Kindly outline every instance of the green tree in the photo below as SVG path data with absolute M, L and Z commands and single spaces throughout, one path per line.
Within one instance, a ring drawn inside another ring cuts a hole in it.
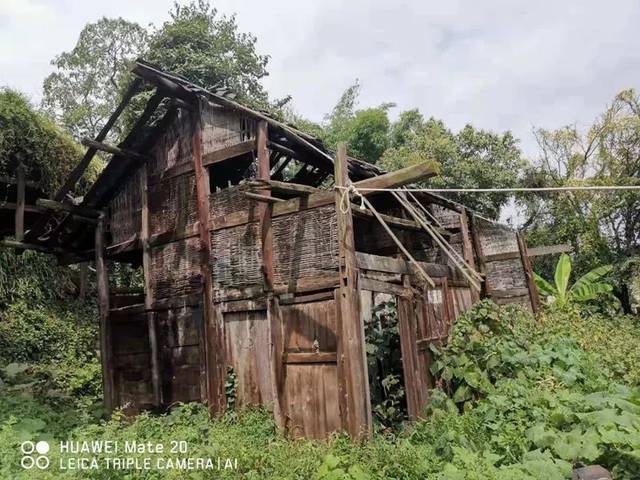
M 527 212 L 527 221 L 531 243 L 555 243 L 568 242 L 574 245 L 576 269 L 581 272 L 589 271 L 593 264 L 614 263 L 621 278 L 616 288 L 626 309 L 630 306 L 626 284 L 633 282 L 633 277 L 638 275 L 637 258 L 640 253 L 640 193 L 633 191 L 621 191 L 601 193 L 584 191 L 530 196 L 520 199 Z M 640 98 L 634 90 L 625 90 L 617 95 L 613 101 L 588 129 L 581 131 L 575 125 L 553 130 L 538 129 L 536 133 L 541 157 L 525 177 L 526 184 L 533 186 L 610 185 L 637 185 L 640 172 Z M 626 268 L 633 263 L 637 268 Z
M 360 85 L 357 80 L 353 85 L 347 88 L 330 114 L 325 117 L 325 134 L 323 139 L 329 149 L 335 150 L 338 143 L 343 141 L 347 143 L 347 149 L 349 154 L 359 159 L 375 164 L 380 158 L 389 145 L 389 134 L 390 122 L 388 116 L 388 111 L 394 104 L 388 103 L 376 107 L 360 110 L 355 110 L 360 89 Z
M 130 66 L 129 62 L 139 56 L 146 44 L 147 36 L 146 30 L 137 24 L 120 18 L 112 19 L 103 17 L 96 22 L 87 24 L 81 32 L 77 44 L 71 51 L 60 54 L 51 62 L 56 68 L 44 81 L 42 107 L 50 116 L 63 126 L 77 139 L 85 136 L 94 137 L 115 108 Z M 120 132 L 119 124 L 112 129 L 111 138 L 117 138 Z
M 410 110 L 400 114 L 399 119 L 391 126 L 390 133 L 391 147 L 385 151 L 380 163 L 383 168 L 394 170 L 410 165 L 430 160 L 437 161 L 441 166 L 441 175 L 429 180 L 428 186 L 444 188 L 503 188 L 517 186 L 521 172 L 526 164 L 518 147 L 517 141 L 510 132 L 499 134 L 484 130 L 478 130 L 469 124 L 456 134 L 447 128 L 442 121 L 431 118 L 425 121 L 417 110 Z M 448 198 L 462 203 L 493 218 L 498 218 L 502 206 L 506 204 L 510 198 L 508 193 L 472 194 L 447 194 Z
M 165 23 L 151 35 L 145 58 L 169 71 L 180 75 L 208 89 L 217 88 L 227 88 L 241 100 L 259 106 L 267 107 L 267 94 L 260 82 L 267 74 L 268 56 L 258 54 L 256 50 L 256 37 L 249 33 L 239 32 L 235 16 L 222 16 L 206 1 L 200 0 L 186 5 L 175 4 L 170 13 L 170 20 Z

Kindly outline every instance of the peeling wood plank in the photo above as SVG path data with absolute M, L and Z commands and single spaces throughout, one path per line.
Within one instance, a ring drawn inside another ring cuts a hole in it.
M 407 297 L 411 296 L 411 290 L 407 289 L 401 285 L 376 280 L 364 277 L 360 277 L 360 286 L 361 290 L 373 291 L 375 292 L 386 293 L 403 297 Z
M 387 189 L 396 188 L 432 177 L 438 174 L 438 170 L 435 166 L 434 162 L 429 161 L 403 168 L 386 174 L 373 177 L 353 183 L 357 189 Z M 363 191 L 362 194 L 374 193 L 376 192 L 367 192 Z
M 520 256 L 526 279 L 532 311 L 536 314 L 540 309 L 540 300 L 537 288 L 535 284 L 534 274 L 532 268 L 529 256 L 527 250 L 526 241 L 520 233 L 517 233 L 516 235 Z
M 400 228 L 418 231 L 422 231 L 422 227 L 417 223 L 413 221 L 385 214 L 379 213 L 380 217 L 389 225 Z M 368 210 L 362 210 L 356 205 L 352 204 L 352 209 L 353 215 L 358 216 L 365 218 L 370 218 L 375 219 L 375 215 Z
M 556 244 L 558 245 L 543 246 L 528 248 L 528 257 L 533 257 L 540 256 L 557 254 L 562 253 L 569 253 L 573 251 L 573 247 L 569 244 Z
M 511 252 L 503 252 L 487 255 L 485 257 L 485 262 L 489 263 L 491 262 L 511 260 L 520 258 L 520 251 L 513 251 Z
M 113 155 L 124 157 L 126 157 L 142 159 L 146 158 L 145 156 L 133 151 L 121 148 L 114 145 L 106 144 L 102 142 L 89 139 L 90 138 L 84 138 L 80 141 L 84 146 Z
M 86 218 L 92 220 L 99 218 L 102 212 L 98 210 L 80 206 L 78 206 L 41 198 L 36 200 L 36 205 L 44 209 L 67 212 L 79 218 L 85 217 Z
M 285 202 L 285 200 L 265 195 L 256 194 L 251 192 L 245 192 L 244 195 L 248 198 L 252 200 L 261 202 L 262 203 L 273 204 L 278 203 Z

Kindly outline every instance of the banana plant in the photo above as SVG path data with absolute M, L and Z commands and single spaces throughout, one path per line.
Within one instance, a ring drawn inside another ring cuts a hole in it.
M 554 276 L 554 285 L 535 273 L 535 282 L 539 292 L 546 298 L 548 302 L 560 307 L 564 306 L 570 303 L 577 303 L 584 302 L 595 299 L 599 294 L 609 294 L 613 289 L 612 285 L 602 280 L 611 272 L 613 267 L 610 265 L 600 266 L 590 271 L 581 277 L 569 288 L 569 283 L 572 267 L 571 259 L 568 255 L 562 254 L 557 263 Z

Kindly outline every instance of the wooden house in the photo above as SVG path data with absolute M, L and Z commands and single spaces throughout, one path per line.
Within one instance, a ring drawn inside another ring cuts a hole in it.
M 22 243 L 5 239 L 4 244 L 56 253 L 66 264 L 95 260 L 99 298 L 102 365 L 106 408 L 165 409 L 179 402 L 205 401 L 213 416 L 226 411 L 225 383 L 232 368 L 236 381 L 237 405 L 264 405 L 272 412 L 278 425 L 297 436 L 323 438 L 335 431 L 346 431 L 355 439 L 369 435 L 372 423 L 363 324 L 371 316 L 376 292 L 388 293 L 397 303 L 408 416 L 418 418 L 429 394 L 430 342 L 444 340 L 455 318 L 484 295 L 500 303 L 513 302 L 535 309 L 538 304 L 526 247 L 516 232 L 478 217 L 467 208 L 431 193 L 390 191 L 437 174 L 435 166 L 423 163 L 391 174 L 347 156 L 344 147 L 332 156 L 317 139 L 218 93 L 205 90 L 140 60 L 132 70 L 136 77 L 123 100 L 96 139 L 84 141 L 89 150 L 57 195 L 38 204 L 46 210 L 28 223 Z M 149 100 L 127 136 L 118 146 L 103 144 L 106 134 L 134 95 L 144 89 Z M 68 203 L 68 194 L 98 149 L 113 155 L 106 168 L 79 204 Z M 109 288 L 108 269 L 117 262 L 143 267 L 144 285 L 140 290 Z

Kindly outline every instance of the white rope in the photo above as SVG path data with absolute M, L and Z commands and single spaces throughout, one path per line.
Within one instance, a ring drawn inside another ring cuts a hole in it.
M 626 186 L 617 185 L 613 186 L 576 186 L 554 187 L 524 187 L 502 188 L 359 188 L 360 191 L 398 192 L 414 192 L 437 193 L 487 193 L 510 192 L 541 192 L 564 191 L 609 191 L 632 190 L 640 190 L 640 185 L 634 185 Z

